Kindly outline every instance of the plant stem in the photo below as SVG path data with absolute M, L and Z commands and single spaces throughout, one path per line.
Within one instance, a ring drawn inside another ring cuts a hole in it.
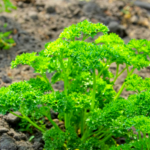
M 82 39 L 82 41 L 84 41 L 91 36 L 88 36 L 84 35 Z
M 25 118 L 21 116 L 16 114 L 15 113 L 10 111 L 11 115 L 12 113 L 13 115 L 18 117 L 19 118 L 23 119 Z
M 42 76 L 47 82 L 47 84 L 48 82 L 51 88 L 53 93 L 55 92 L 50 82 L 49 81 L 49 80 L 46 75 L 46 73 L 44 74 L 42 74 Z
M 103 72 L 103 71 L 108 67 L 106 66 L 111 64 L 111 60 L 108 60 L 105 64 L 101 71 L 98 73 L 98 79 L 100 77 Z
M 52 119 L 50 114 L 46 115 L 46 116 L 53 126 L 60 132 L 62 132 L 62 131 L 58 126 Z
M 103 72 L 106 68 L 107 66 L 107 62 L 104 67 L 102 69 L 98 74 L 98 79 L 100 77 Z
M 81 136 L 82 136 L 84 132 L 85 120 L 85 110 L 83 108 L 82 113 L 81 118 L 82 116 L 81 121 Z
M 97 136 L 103 132 L 104 132 L 104 130 L 105 128 L 101 126 L 94 134 L 94 136 Z
M 24 119 L 31 123 L 32 125 L 38 129 L 43 133 L 46 131 L 44 130 L 35 123 L 34 122 L 29 119 L 31 118 L 29 118 L 23 114 L 22 113 L 23 117 L 14 113 L 15 112 L 9 112 L 15 116 L 20 117 L 18 118 Z
M 120 96 L 125 87 L 126 84 L 125 81 L 117 94 L 114 99 L 115 100 Z M 130 76 L 133 72 L 135 69 L 136 68 L 132 68 L 130 72 L 127 76 Z
M 29 122 L 35 127 L 41 131 L 43 133 L 46 131 L 44 130 L 31 120 L 26 116 L 24 116 L 24 120 L 25 119 Z
M 119 64 L 117 64 L 116 77 L 118 75 L 119 69 Z
M 81 139 L 81 141 L 87 140 L 85 139 L 88 138 L 88 137 L 90 133 L 90 129 L 87 127 Z
M 105 135 L 109 133 L 109 131 L 103 131 L 97 135 L 100 140 L 103 136 L 104 137 L 106 138 L 107 136 Z M 102 132 L 103 132 L 103 133 L 102 134 Z M 105 138 L 103 138 L 103 139 L 104 139 Z
M 11 46 L 9 47 L 13 46 L 13 44 L 9 44 L 5 42 L 5 41 L 0 38 L 0 43 L 1 43 L 5 46 Z
M 111 83 L 113 83 L 114 84 L 118 78 L 127 68 L 126 66 L 115 78 Z
M 103 139 L 102 140 L 103 143 L 107 141 L 112 135 L 111 133 L 108 135 Z
M 129 69 L 127 64 L 126 66 L 127 70 L 127 74 L 129 74 Z
M 64 74 L 64 92 L 67 100 L 68 91 L 67 93 L 68 88 L 67 90 L 68 84 L 68 79 L 67 72 L 65 71 L 67 71 L 64 66 L 63 61 L 63 54 L 64 53 L 60 52 L 60 57 L 59 58 L 60 64 Z M 65 128 L 68 128 L 69 124 L 70 124 L 68 115 L 69 114 L 65 113 Z
M 95 101 L 96 87 L 96 75 L 95 70 L 94 68 L 93 77 L 93 87 L 92 100 L 91 110 L 93 110 L 95 106 Z

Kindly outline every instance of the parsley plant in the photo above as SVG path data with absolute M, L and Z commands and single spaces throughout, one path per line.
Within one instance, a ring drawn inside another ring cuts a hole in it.
M 143 139 L 142 141 L 141 137 L 137 137 L 129 130 L 133 125 L 139 133 L 143 132 L 146 138 L 146 133 L 150 133 L 150 109 L 149 105 L 150 101 L 150 82 L 149 78 L 143 79 L 134 73 L 135 68 L 139 70 L 150 65 L 149 56 L 150 58 L 150 42 L 146 40 L 132 40 L 127 44 L 117 35 L 113 33 L 108 34 L 109 29 L 104 25 L 100 23 L 94 24 L 85 20 L 84 21 L 74 24 L 69 27 L 65 28 L 56 41 L 47 43 L 44 50 L 38 53 L 25 53 L 16 57 L 16 58 L 11 64 L 12 68 L 16 67 L 20 64 L 25 64 L 34 68 L 35 72 L 41 74 L 38 76 L 28 81 L 22 81 L 0 89 L 0 112 L 4 114 L 9 112 L 27 121 L 33 126 L 43 133 L 43 138 L 45 142 L 45 150 L 73 150 L 77 149 L 82 150 L 93 150 L 98 149 L 102 150 L 115 149 L 119 149 L 115 140 L 113 139 L 120 137 L 126 137 L 126 144 L 124 147 L 137 147 L 137 142 L 140 146 L 138 148 L 141 148 L 143 142 L 147 143 L 148 139 Z M 65 131 L 60 128 L 51 118 L 50 109 L 53 109 L 54 111 L 59 113 L 59 119 L 65 122 Z M 33 116 L 38 116 L 39 118 L 46 117 L 50 121 L 53 126 L 51 129 L 47 129 L 45 126 L 41 126 L 37 121 L 34 121 Z M 119 76 L 127 70 L 127 76 L 123 84 L 117 93 L 114 89 L 115 83 Z M 64 81 L 64 91 L 55 91 L 52 85 L 59 81 Z M 130 90 L 135 92 L 135 94 L 131 95 L 126 99 L 120 96 L 124 89 Z M 113 75 L 109 69 L 110 65 L 115 62 L 117 67 L 115 76 Z M 92 42 L 85 42 L 89 37 L 93 38 L 100 32 L 104 34 Z M 49 80 L 46 75 L 47 72 L 53 74 L 52 78 Z M 120 64 L 125 64 L 124 69 L 120 70 L 119 69 Z M 18 115 L 13 112 L 18 111 L 23 115 Z

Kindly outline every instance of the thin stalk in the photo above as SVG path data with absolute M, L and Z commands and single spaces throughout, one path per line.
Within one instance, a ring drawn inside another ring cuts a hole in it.
M 64 66 L 63 61 L 63 54 L 61 51 L 59 59 L 61 67 L 63 71 L 64 75 L 64 92 L 66 96 L 67 99 L 68 92 L 67 91 L 68 83 L 68 79 L 67 72 L 65 71 L 67 71 Z M 70 124 L 68 115 L 69 114 L 65 113 L 65 128 L 68 128 L 69 124 Z
M 98 74 L 98 79 L 100 77 L 103 72 L 106 68 L 107 64 L 105 64 L 105 65 L 102 69 Z
M 24 115 L 24 119 L 31 123 L 32 125 L 38 129 L 43 133 L 46 131 L 44 130 L 31 120 L 27 117 L 25 116 Z
M 62 131 L 58 126 L 52 119 L 50 114 L 46 115 L 46 116 L 53 126 L 60 132 L 62 132 Z
M 106 66 L 111 64 L 111 60 L 108 60 L 105 65 L 102 69 L 98 74 L 98 78 L 102 75 L 103 71 L 108 67 Z
M 44 74 L 42 74 L 42 76 L 47 82 L 47 84 L 48 82 L 52 90 L 52 92 L 55 92 L 50 82 L 49 81 L 49 80 L 46 75 L 46 73 Z
M 142 132 L 138 131 L 139 140 L 141 141 L 142 140 L 141 133 Z
M 67 86 L 68 82 L 67 75 L 65 73 L 64 82 L 64 91 L 67 99 L 68 92 L 67 91 Z M 67 128 L 69 125 L 69 117 L 67 113 L 65 113 L 65 127 Z
M 14 113 L 15 112 L 10 112 L 10 113 L 19 118 L 23 119 L 25 118 L 21 116 Z
M 81 118 L 81 137 L 84 133 L 84 129 L 85 123 L 85 110 L 83 108 Z
M 82 41 L 84 41 L 91 36 L 83 36 Z
M 120 96 L 125 87 L 126 84 L 125 81 L 117 94 L 114 99 L 115 100 Z M 127 76 L 130 76 L 133 72 L 135 69 L 136 68 L 132 68 L 130 72 Z
M 95 106 L 95 101 L 96 87 L 96 74 L 94 69 L 93 76 L 93 87 L 92 100 L 91 110 L 93 110 Z
M 105 136 L 107 136 L 105 135 L 109 133 L 109 131 L 104 131 L 104 133 L 100 133 L 95 136 L 98 136 L 99 140 L 100 139 Z
M 119 64 L 117 64 L 116 75 L 117 76 L 119 72 Z
M 24 115 L 22 116 L 18 115 L 13 112 L 9 112 L 15 116 L 20 117 L 18 118 L 24 119 L 31 123 L 32 125 L 38 129 L 43 133 L 46 131 L 44 130 L 35 123 L 34 122 L 29 119 L 31 118 L 28 118 L 28 117 Z
M 98 135 L 103 133 L 105 131 L 105 127 L 101 127 L 98 129 L 99 130 L 95 132 L 94 135 L 94 136 L 98 136 Z
M 89 128 L 86 128 L 86 129 L 81 139 L 81 141 L 87 140 L 85 139 L 88 138 L 90 134 L 90 132 L 91 132 Z
M 113 134 L 110 134 L 103 139 L 102 140 L 103 143 L 107 141 L 112 135 Z
M 127 70 L 127 74 L 129 74 L 129 69 L 127 64 L 126 66 Z
M 9 47 L 13 46 L 13 44 L 9 44 L 4 41 L 5 40 L 0 39 L 0 43 L 1 43 L 5 46 L 11 46 Z
M 118 78 L 127 68 L 126 66 L 115 78 L 111 83 L 115 83 Z

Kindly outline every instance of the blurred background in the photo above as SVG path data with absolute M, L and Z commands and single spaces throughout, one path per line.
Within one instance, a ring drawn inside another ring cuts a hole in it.
M 127 43 L 131 39 L 145 39 L 150 40 L 150 0 L 10 0 L 17 8 L 16 10 L 13 10 L 9 13 L 4 12 L 0 13 L 0 32 L 11 31 L 10 37 L 12 37 L 16 43 L 13 47 L 8 50 L 4 50 L 3 48 L 0 48 L 0 87 L 7 86 L 13 82 L 23 80 L 27 80 L 31 77 L 34 77 L 33 71 L 31 67 L 25 66 L 19 66 L 18 68 L 11 70 L 10 67 L 10 62 L 15 59 L 16 56 L 23 53 L 37 51 L 35 52 L 41 51 L 44 47 L 45 43 L 56 40 L 60 33 L 66 27 L 72 24 L 75 24 L 86 19 L 94 23 L 100 22 L 108 26 L 111 32 L 117 33 Z M 143 77 L 150 77 L 150 68 L 142 69 L 138 74 Z M 117 82 L 115 89 L 118 90 L 124 80 L 124 74 Z M 62 89 L 63 83 L 54 85 L 56 89 Z M 114 63 L 111 67 L 112 72 L 115 72 L 116 67 Z M 124 94 L 126 97 L 126 92 Z

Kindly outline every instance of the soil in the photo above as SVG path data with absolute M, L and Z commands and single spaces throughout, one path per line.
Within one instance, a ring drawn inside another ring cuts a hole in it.
M 17 10 L 14 10 L 10 13 L 0 13 L 0 32 L 12 31 L 11 37 L 15 40 L 16 46 L 12 47 L 11 49 L 7 50 L 0 49 L 0 87 L 9 85 L 14 82 L 17 82 L 23 80 L 28 80 L 32 77 L 37 76 L 33 72 L 32 68 L 28 66 L 20 66 L 14 69 L 11 69 L 10 66 L 11 61 L 14 60 L 17 55 L 28 52 L 38 52 L 44 48 L 45 43 L 57 39 L 62 30 L 66 27 L 74 23 L 77 23 L 86 19 L 94 23 L 101 22 L 108 26 L 110 30 L 110 32 L 114 32 L 118 34 L 123 38 L 126 43 L 131 39 L 145 39 L 150 40 L 150 0 L 133 1 L 125 0 L 92 0 L 88 2 L 76 0 L 77 1 L 69 0 L 13 0 L 13 3 L 17 6 Z M 0 115 L 0 150 L 4 149 L 7 150 L 42 150 L 44 144 L 42 140 L 41 135 L 37 132 L 32 142 L 28 142 L 30 135 L 19 132 L 14 131 L 14 124 L 18 123 L 17 118 L 12 121 L 9 120 L 10 114 L 4 116 Z M 137 71 L 134 72 L 138 74 L 142 77 L 150 77 L 150 67 Z M 117 92 L 124 81 L 126 76 L 126 72 L 119 77 L 116 83 L 115 89 Z M 55 90 L 63 90 L 63 82 L 59 82 L 53 86 Z M 110 68 L 113 73 L 115 73 L 116 65 L 112 64 Z M 122 96 L 127 97 L 131 92 L 124 91 Z M 53 118 L 58 122 L 56 113 L 52 112 Z M 8 26 L 4 28 L 3 24 L 8 24 Z M 52 74 L 48 74 L 49 79 Z M 124 68 L 120 65 L 120 69 Z

